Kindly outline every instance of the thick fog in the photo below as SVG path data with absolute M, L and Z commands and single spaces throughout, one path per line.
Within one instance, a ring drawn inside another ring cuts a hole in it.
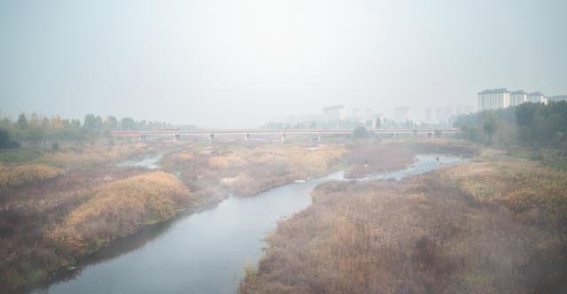
M 326 105 L 343 104 L 348 107 L 372 108 L 374 112 L 390 117 L 397 106 L 428 107 L 476 104 L 476 93 L 484 89 L 506 87 L 512 90 L 540 91 L 550 95 L 567 94 L 567 56 L 564 51 L 567 46 L 567 2 L 563 1 L 297 1 L 223 1 L 219 0 L 181 1 L 7 1 L 0 2 L 0 114 L 15 117 L 21 112 L 82 118 L 87 113 L 163 121 L 180 124 L 194 124 L 205 127 L 256 127 L 265 122 L 289 115 L 319 114 Z

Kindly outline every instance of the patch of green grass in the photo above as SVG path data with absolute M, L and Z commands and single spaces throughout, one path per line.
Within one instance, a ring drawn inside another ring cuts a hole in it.
M 17 150 L 12 150 L 0 151 L 0 163 L 34 163 L 39 161 L 43 155 L 42 151 L 38 149 L 15 149 Z
M 551 160 L 542 162 L 544 166 L 557 170 L 567 170 L 567 158 L 563 157 L 558 157 Z
M 528 150 L 524 149 L 517 149 L 515 150 L 509 150 L 508 152 L 508 156 L 515 158 L 526 159 L 532 159 L 534 155 L 534 153 Z

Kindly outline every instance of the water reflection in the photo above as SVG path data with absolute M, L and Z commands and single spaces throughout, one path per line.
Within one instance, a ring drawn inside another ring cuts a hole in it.
M 143 167 L 149 169 L 157 169 L 161 167 L 157 164 L 162 158 L 163 158 L 164 154 L 157 154 L 159 155 L 154 155 L 152 156 L 128 160 L 117 163 L 118 168 L 119 167 Z

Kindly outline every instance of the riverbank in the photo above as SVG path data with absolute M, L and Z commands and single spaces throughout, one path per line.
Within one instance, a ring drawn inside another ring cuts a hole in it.
M 20 150 L 2 155 L 3 160 L 0 173 L 0 198 L 0 293 L 20 292 L 52 278 L 55 274 L 81 266 L 79 261 L 120 238 L 131 235 L 147 225 L 166 221 L 187 210 L 197 210 L 220 202 L 232 194 L 246 196 L 298 180 L 321 176 L 330 173 L 340 161 L 346 149 L 340 145 L 325 146 L 313 144 L 295 145 L 273 144 L 211 144 L 187 142 L 169 144 L 148 142 L 62 148 L 58 151 L 34 150 Z M 156 157 L 156 153 L 166 155 L 157 163 L 162 171 L 154 171 L 141 167 L 122 166 L 118 162 L 133 158 Z
M 176 175 L 192 191 L 204 199 L 224 199 L 231 194 L 239 196 L 248 196 L 257 194 L 263 191 L 299 180 L 304 180 L 323 176 L 335 170 L 346 150 L 342 145 L 303 144 L 303 145 L 255 143 L 251 142 L 240 145 L 218 144 L 213 146 L 207 145 L 198 145 L 176 151 L 165 156 L 161 162 L 164 170 Z
M 145 156 L 153 154 L 162 149 L 161 144 L 126 143 L 122 144 L 103 144 L 90 146 L 61 146 L 59 150 L 36 149 L 24 149 L 7 151 L 0 154 L 0 187 L 0 275 L 1 293 L 15 293 L 50 278 L 54 273 L 76 266 L 78 258 L 124 234 L 116 230 L 116 236 L 104 232 L 100 223 L 90 225 L 91 231 L 99 231 L 99 238 L 91 238 L 78 234 L 71 234 L 68 225 L 72 218 L 78 222 L 81 211 L 93 221 L 105 221 L 101 216 L 112 206 L 96 202 L 93 198 L 102 198 L 102 194 L 116 189 L 117 184 L 123 186 L 121 190 L 126 191 L 128 186 L 135 186 L 128 182 L 147 173 L 145 168 L 120 168 L 114 165 L 120 161 L 136 156 Z M 148 203 L 148 209 L 159 206 Z M 130 210 L 129 214 L 137 214 L 137 210 Z M 63 227 L 67 229 L 65 234 L 60 234 Z M 89 225 L 86 220 L 82 225 Z M 133 230 L 129 227 L 125 232 Z M 93 212 L 98 208 L 98 213 Z M 147 222 L 143 220 L 139 224 Z
M 240 293 L 490 293 L 560 293 L 567 289 L 566 256 L 567 224 L 567 179 L 564 172 L 542 167 L 539 163 L 510 157 L 505 153 L 487 152 L 488 156 L 484 156 L 473 161 L 397 182 L 387 181 L 364 181 L 330 182 L 318 186 L 313 193 L 313 206 L 280 223 L 276 231 L 266 239 L 270 245 L 257 270 L 249 269 L 240 286 Z M 427 143 L 424 148 L 436 148 L 437 143 Z M 465 151 L 460 147 L 452 147 L 459 151 Z

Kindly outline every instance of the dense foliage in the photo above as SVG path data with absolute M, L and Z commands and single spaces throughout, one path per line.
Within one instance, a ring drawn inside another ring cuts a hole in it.
M 7 118 L 0 120 L 0 149 L 11 149 L 26 145 L 37 146 L 48 146 L 46 142 L 52 142 L 51 146 L 54 150 L 58 145 L 53 145 L 54 142 L 61 141 L 81 143 L 88 142 L 93 143 L 100 138 L 109 137 L 111 131 L 124 130 L 124 131 L 137 130 L 148 130 L 171 129 L 172 125 L 160 122 L 154 122 L 143 120 L 137 121 L 129 117 L 119 119 L 113 116 L 108 116 L 104 119 L 99 115 L 87 114 L 82 122 L 78 119 L 65 119 L 58 115 L 50 117 L 44 117 L 34 113 L 28 118 L 23 112 L 14 122 Z M 180 128 L 187 129 L 191 129 L 196 127 L 190 126 L 177 126 Z
M 504 146 L 515 144 L 535 146 L 544 146 L 557 147 L 563 145 L 567 140 L 567 101 L 560 101 L 547 104 L 535 103 L 525 103 L 518 106 L 505 109 L 486 111 L 459 117 L 453 124 L 463 130 L 465 138 L 479 143 L 494 144 Z

